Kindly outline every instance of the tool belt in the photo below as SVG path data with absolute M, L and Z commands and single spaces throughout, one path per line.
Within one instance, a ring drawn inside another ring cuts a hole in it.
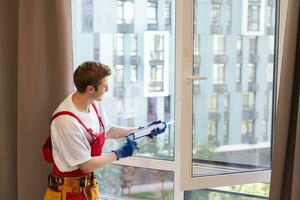
M 59 192 L 63 190 L 72 194 L 78 194 L 88 188 L 95 187 L 97 186 L 97 182 L 95 177 L 93 173 L 92 174 L 88 176 L 78 177 L 61 177 L 50 174 L 49 173 L 48 180 L 48 188 L 54 191 Z

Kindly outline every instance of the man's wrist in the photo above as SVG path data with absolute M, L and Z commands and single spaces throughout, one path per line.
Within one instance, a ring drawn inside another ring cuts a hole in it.
M 116 151 L 112 151 L 111 153 L 113 157 L 114 161 L 119 160 L 119 159 L 118 155 Z

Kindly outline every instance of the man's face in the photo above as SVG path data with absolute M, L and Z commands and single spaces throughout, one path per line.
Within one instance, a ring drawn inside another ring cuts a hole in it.
M 103 97 L 105 93 L 106 92 L 107 92 L 109 88 L 108 87 L 108 77 L 105 77 L 102 81 L 100 85 L 98 87 L 98 91 L 95 91 L 95 92 L 93 96 L 94 99 L 98 101 L 102 101 Z

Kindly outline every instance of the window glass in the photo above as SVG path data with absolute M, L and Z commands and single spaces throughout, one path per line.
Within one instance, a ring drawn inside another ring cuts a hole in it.
M 98 60 L 110 66 L 113 74 L 109 78 L 109 89 L 104 98 L 103 103 L 107 114 L 112 123 L 121 126 L 146 126 L 154 120 L 161 120 L 167 122 L 171 122 L 164 134 L 160 135 L 153 141 L 147 138 L 139 139 L 138 143 L 141 147 L 141 150 L 136 152 L 134 156 L 152 157 L 169 160 L 173 160 L 174 156 L 174 101 L 175 81 L 174 77 L 175 73 L 175 24 L 169 24 L 166 31 L 165 24 L 167 18 L 175 22 L 175 0 L 170 0 L 161 2 L 152 0 L 127 0 L 107 1 L 85 0 L 72 0 L 73 25 L 74 67 L 87 60 Z M 88 32 L 77 27 L 81 27 L 82 22 L 88 17 L 92 19 L 93 25 Z M 122 144 L 121 141 L 107 140 L 106 151 L 111 151 L 112 148 L 116 148 Z M 150 22 L 159 25 L 157 29 L 153 30 L 153 26 L 148 26 Z M 85 5 L 85 11 L 81 9 Z
M 212 8 L 211 17 L 212 19 L 211 20 L 213 24 L 219 24 L 220 22 L 220 9 L 221 5 L 219 4 L 212 4 Z
M 193 161 L 193 177 L 241 172 L 257 170 L 265 170 L 270 168 L 272 128 L 274 111 L 273 106 L 274 63 L 275 15 L 268 15 L 271 19 L 268 31 L 261 31 L 261 12 L 267 10 L 276 10 L 276 4 L 264 4 L 261 0 L 235 1 L 229 1 L 218 3 L 220 1 L 210 1 L 194 0 L 194 7 L 195 13 L 194 18 L 194 55 L 193 76 L 207 77 L 207 80 L 193 80 L 193 134 Z M 247 13 L 248 17 L 241 17 L 243 9 Z M 211 19 L 206 16 L 207 11 L 211 11 Z M 231 24 L 231 32 L 226 29 L 227 24 Z M 196 44 L 198 39 L 201 45 Z M 268 30 L 263 26 L 263 30 Z
M 157 2 L 148 2 L 148 23 L 151 24 L 156 24 L 157 22 Z
M 270 198 L 268 198 L 269 190 L 269 184 L 259 183 L 255 183 L 257 184 L 249 184 L 230 186 L 215 188 L 202 189 L 200 190 L 186 191 L 184 195 L 185 196 L 185 200 L 218 200 L 216 199 L 225 200 L 266 200 Z
M 152 200 L 161 199 L 170 200 L 174 199 L 174 177 L 173 172 L 158 170 L 153 170 L 133 167 L 113 165 L 112 164 L 107 167 L 96 171 L 96 177 L 99 183 L 99 188 L 101 195 L 101 199 L 129 199 L 133 200 L 144 199 Z
M 259 31 L 260 21 L 260 6 L 255 4 L 254 5 L 250 3 L 250 1 L 249 0 L 248 9 L 248 30 L 251 31 Z

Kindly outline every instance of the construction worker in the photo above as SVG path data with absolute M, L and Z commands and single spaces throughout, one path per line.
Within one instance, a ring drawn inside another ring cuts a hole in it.
M 53 164 L 53 169 L 48 178 L 48 188 L 43 200 L 80 200 L 84 199 L 89 200 L 100 199 L 97 183 L 93 171 L 119 159 L 131 156 L 137 147 L 137 143 L 133 140 L 127 139 L 123 146 L 104 155 L 101 155 L 105 139 L 111 139 L 122 138 L 138 128 L 134 127 L 126 127 L 113 125 L 110 121 L 106 114 L 101 101 L 104 95 L 108 90 L 108 78 L 111 74 L 111 70 L 108 66 L 98 62 L 88 61 L 81 64 L 74 72 L 73 79 L 76 89 L 76 91 L 70 94 L 58 107 L 51 118 L 50 133 L 48 138 L 43 147 L 43 154 L 45 159 Z M 165 131 L 163 129 L 156 128 L 147 136 L 151 138 Z M 150 124 L 158 123 L 160 121 L 156 121 Z

